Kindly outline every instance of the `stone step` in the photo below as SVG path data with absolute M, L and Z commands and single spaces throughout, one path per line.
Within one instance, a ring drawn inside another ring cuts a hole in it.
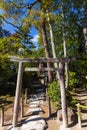
M 35 108 L 39 107 L 38 104 L 32 104 L 28 107 L 31 108 Z
M 41 85 L 41 82 L 39 81 L 33 81 L 33 84 L 37 84 L 40 83 Z
M 38 101 L 39 100 L 30 102 L 30 106 L 31 104 L 35 104 L 39 105 L 41 103 Z
M 37 92 L 44 92 L 44 89 L 39 89 L 37 90 L 35 91 Z
M 34 114 L 40 114 L 38 113 L 43 112 L 43 110 L 39 107 L 35 108 L 29 108 L 28 112 Z
M 45 126 L 46 128 L 46 123 L 44 119 L 41 118 L 41 116 L 37 115 L 29 117 L 24 123 L 23 122 L 22 129 L 20 130 L 44 130 Z
M 35 88 L 39 87 L 43 87 L 43 85 L 41 84 L 33 84 L 34 89 Z

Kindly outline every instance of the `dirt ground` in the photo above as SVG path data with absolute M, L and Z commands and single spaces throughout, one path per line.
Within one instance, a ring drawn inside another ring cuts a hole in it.
M 47 104 L 43 105 L 41 107 L 44 111 L 43 115 L 41 112 L 40 114 L 46 121 L 47 123 L 46 130 L 58 130 L 58 124 L 56 120 L 55 119 L 55 115 L 56 117 L 55 111 L 52 110 L 52 114 L 54 114 L 54 116 L 53 116 L 48 119 L 48 111 Z M 8 126 L 10 126 L 12 124 L 13 110 L 13 105 L 9 105 L 5 110 L 4 115 L 5 119 L 4 117 L 4 126 L 2 127 L 0 127 L 0 130 L 7 130 Z M 29 104 L 26 104 L 24 107 L 24 115 L 23 119 L 27 119 L 28 116 L 29 118 L 29 114 L 27 112 L 29 108 Z M 20 113 L 19 111 L 19 122 L 21 120 Z
M 40 113 L 41 116 L 46 120 L 47 124 L 47 125 L 45 130 L 60 130 L 59 127 L 60 129 L 60 125 L 62 125 L 62 122 L 58 122 L 57 117 L 57 113 L 52 109 L 51 108 L 52 112 L 51 110 L 51 115 L 48 119 L 48 110 L 47 103 L 43 104 L 45 105 L 41 105 L 41 107 L 44 111 L 44 113 Z M 10 126 L 12 124 L 12 120 L 13 114 L 12 115 L 13 111 L 13 106 L 12 104 L 8 106 L 6 110 L 5 108 L 5 116 L 4 127 L 0 127 L 0 130 L 7 130 L 8 126 Z M 75 124 L 72 123 L 72 125 L 70 125 L 70 130 L 79 130 L 77 129 L 82 130 L 87 130 L 87 110 L 81 110 L 82 124 L 82 128 L 79 128 L 78 123 L 79 122 L 75 122 Z M 87 96 L 86 92 L 83 93 L 75 94 L 74 97 L 77 98 L 78 101 L 84 104 L 85 103 L 86 105 L 87 101 Z M 29 113 L 27 113 L 29 108 L 29 104 L 26 104 L 24 107 L 24 115 L 23 119 L 27 119 L 28 116 L 29 118 Z M 20 113 L 20 108 L 19 111 L 19 121 L 21 120 Z
M 0 127 L 0 130 L 7 130 L 8 126 L 12 125 L 13 115 L 13 104 L 9 105 L 4 109 L 4 126 L 2 127 Z M 27 114 L 28 108 L 29 110 L 29 105 L 27 103 L 24 107 L 24 117 L 28 118 L 27 117 L 28 115 Z M 19 120 L 18 118 L 19 122 L 21 119 L 20 108 L 19 110 Z M 0 118 L 1 118 L 1 117 L 0 116 Z

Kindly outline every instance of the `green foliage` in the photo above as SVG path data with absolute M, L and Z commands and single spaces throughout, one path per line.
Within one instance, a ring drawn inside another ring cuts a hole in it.
M 30 1 L 25 2 L 25 0 L 18 1 L 12 0 L 0 0 L 0 9 L 1 9 L 3 13 L 2 14 L 5 19 L 9 18 L 12 23 L 12 25 L 16 27 L 17 28 L 17 33 L 20 35 L 10 36 L 10 35 L 8 31 L 2 29 L 1 25 L 0 28 L 0 52 L 3 58 L 4 53 L 5 55 L 5 56 L 9 54 L 19 55 L 26 57 L 32 58 L 39 57 L 44 57 L 45 55 L 41 31 L 41 21 L 44 17 L 46 21 L 46 26 L 47 36 L 49 43 L 49 48 L 50 46 L 49 52 L 52 53 L 51 48 L 49 30 L 48 22 L 47 21 L 48 18 L 47 13 L 47 9 L 50 18 L 50 22 L 52 26 L 53 33 L 56 51 L 57 57 L 59 56 L 62 57 L 63 55 L 63 33 L 62 26 L 61 7 L 61 1 L 53 0 L 55 1 L 49 0 L 45 0 L 41 2 L 37 0 L 36 4 L 29 9 L 30 3 Z M 85 54 L 84 48 L 83 31 L 83 11 L 84 13 L 83 1 L 81 0 L 78 2 L 67 0 L 68 1 L 64 1 L 64 5 L 65 25 L 66 38 L 67 48 L 67 56 L 77 55 L 78 56 L 84 54 Z M 72 65 L 72 67 L 71 71 L 69 75 L 70 78 L 69 83 L 69 88 L 72 90 L 76 84 L 78 79 L 79 83 L 83 78 L 86 83 L 85 79 L 87 67 L 86 68 L 86 63 L 83 63 L 82 59 L 77 65 L 77 67 L 73 67 L 75 64 Z M 39 46 L 37 50 L 31 48 L 30 43 L 31 36 L 27 34 L 29 34 L 31 25 L 32 26 L 34 26 L 39 32 Z M 4 77 L 4 71 L 8 72 L 9 70 L 6 64 L 6 62 L 7 62 L 9 66 L 8 60 L 7 60 L 0 57 L 0 68 L 1 72 L 0 72 Z M 18 52 L 19 48 L 23 48 L 24 49 L 24 53 L 20 53 Z M 54 97 L 51 93 L 52 97 L 52 100 L 56 100 L 56 94 Z M 55 87 L 55 85 L 51 84 L 55 88 L 53 93 L 56 93 L 55 91 L 57 91 Z M 73 72 L 72 68 L 73 69 L 78 69 Z M 2 23 L 1 17 L 3 16 L 0 17 L 0 22 Z M 28 45 L 26 47 L 24 43 Z M 20 26 L 19 30 L 17 27 Z M 51 86 L 50 91 L 51 91 L 52 87 Z M 33 3 L 32 1 L 31 4 Z
M 76 72 L 69 72 L 69 89 L 73 90 L 73 89 L 77 83 Z
M 72 95 L 68 89 L 66 93 L 67 102 L 67 106 L 68 106 L 74 109 L 76 107 L 77 101 L 77 100 L 72 97 Z
M 86 87 L 87 82 L 86 77 L 87 73 L 86 69 L 87 71 L 87 56 L 81 56 L 80 54 L 79 59 L 77 59 L 74 63 L 70 63 L 70 71 L 75 73 L 75 76 L 72 77 L 72 81 L 73 80 L 77 79 L 77 81 L 75 85 L 73 86 L 77 87 L 81 87 L 82 88 L 83 86 L 83 89 L 85 85 Z
M 0 39 L 0 51 L 2 54 L 6 54 L 6 53 L 10 55 L 19 55 L 19 49 L 22 48 L 23 48 L 24 53 L 22 53 L 22 57 L 23 56 L 27 57 L 28 54 L 32 53 L 31 47 L 32 49 L 31 45 L 32 47 L 32 44 L 28 44 L 26 47 L 26 43 L 23 42 L 24 39 L 23 39 L 19 37 L 15 35 L 17 34 L 7 37 L 1 38 Z
M 60 87 L 57 81 L 54 81 L 50 83 L 49 82 L 47 92 L 50 97 L 51 101 L 56 102 L 60 102 Z
M 9 77 L 10 73 L 11 75 L 12 73 L 10 66 L 10 62 L 11 63 L 8 58 L 8 55 L 6 54 L 4 55 L 0 53 L 0 83 L 2 83 L 3 81 L 3 83 L 7 81 Z

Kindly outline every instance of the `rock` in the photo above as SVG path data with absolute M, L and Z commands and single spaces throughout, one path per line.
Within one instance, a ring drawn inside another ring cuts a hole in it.
M 73 121 L 75 118 L 75 114 L 72 109 L 68 108 L 67 107 L 68 117 L 68 121 Z M 64 120 L 62 118 L 62 110 L 61 109 L 57 111 L 57 119 L 60 121 Z
M 39 114 L 39 112 L 43 112 L 43 110 L 39 107 L 35 108 L 31 108 L 27 111 L 30 113 L 35 114 Z
M 58 110 L 57 113 L 57 119 L 60 121 L 62 121 L 62 110 Z
M 32 116 L 27 119 L 22 126 L 22 130 L 44 130 L 45 126 L 46 128 L 46 123 L 44 119 L 40 118 L 42 117 L 38 115 L 36 116 Z M 26 124 L 27 122 L 27 126 Z

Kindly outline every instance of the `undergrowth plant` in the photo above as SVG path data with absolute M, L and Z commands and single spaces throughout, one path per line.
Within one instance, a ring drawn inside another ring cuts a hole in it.
M 70 91 L 74 90 L 75 86 L 77 83 L 76 73 L 74 72 L 69 72 L 69 90 L 72 90 Z
M 60 86 L 58 82 L 56 81 L 54 81 L 48 84 L 48 86 L 47 93 L 50 97 L 52 104 L 55 104 L 55 106 L 61 106 L 59 105 L 60 103 L 61 98 L 59 97 L 61 97 L 60 92 Z
M 55 109 L 61 108 L 61 97 L 60 86 L 58 82 L 56 81 L 54 81 L 48 84 L 47 94 L 50 96 L 51 102 L 51 103 L 53 106 L 53 107 L 57 108 Z M 69 90 L 67 90 L 66 93 L 67 103 L 67 107 L 75 108 L 75 106 L 77 102 L 75 99 L 73 99 L 71 94 Z M 75 83 L 75 82 L 74 81 L 74 83 Z

